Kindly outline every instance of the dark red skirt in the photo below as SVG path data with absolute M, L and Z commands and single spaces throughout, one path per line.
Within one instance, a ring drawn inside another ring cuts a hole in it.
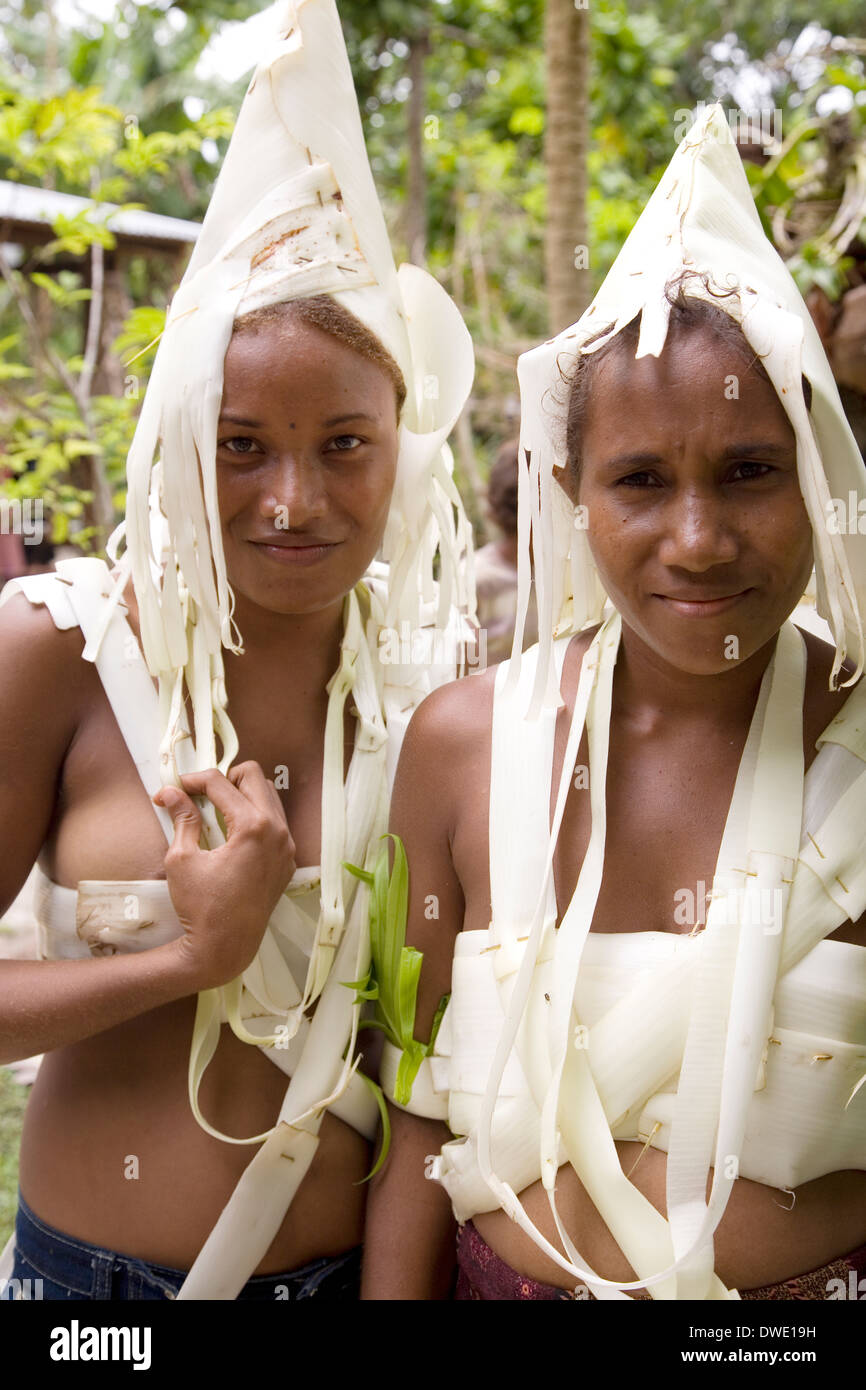
M 459 1273 L 454 1298 L 458 1300 L 595 1300 L 593 1295 L 583 1286 L 570 1290 L 544 1284 L 521 1275 L 504 1262 L 481 1237 L 470 1220 L 459 1229 L 457 1247 Z M 866 1281 L 858 1296 L 860 1280 L 866 1278 L 866 1244 L 856 1250 L 821 1267 L 773 1285 L 738 1291 L 741 1300 L 819 1300 L 856 1298 L 866 1294 Z M 638 1299 L 650 1299 L 648 1292 L 632 1296 Z

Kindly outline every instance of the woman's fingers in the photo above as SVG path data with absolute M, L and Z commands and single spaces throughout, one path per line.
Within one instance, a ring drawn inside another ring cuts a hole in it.
M 175 787 L 169 786 L 161 789 L 153 798 L 154 803 L 164 806 L 172 817 L 175 832 L 172 848 L 182 852 L 196 852 L 199 848 L 199 842 L 202 830 L 202 819 L 199 811 L 189 796 L 183 791 Z
M 180 779 L 184 790 L 178 795 L 206 796 L 222 814 L 226 829 L 227 841 L 240 831 L 248 831 L 257 838 L 273 829 L 279 838 L 287 837 L 293 850 L 294 846 L 289 833 L 284 808 L 274 785 L 267 779 L 258 763 L 246 762 L 230 769 L 228 778 L 215 768 L 183 775 Z
M 232 767 L 228 774 L 229 780 L 255 805 L 264 813 L 269 814 L 277 807 L 282 811 L 282 804 L 273 782 L 265 776 L 261 767 L 257 762 L 249 761 Z
M 223 816 L 228 836 L 256 813 L 259 808 L 235 785 L 215 768 L 182 775 L 180 779 L 184 791 L 192 796 L 205 795 Z
M 273 779 L 265 776 L 262 772 L 264 783 L 267 790 L 268 797 L 273 807 L 279 811 L 280 819 L 287 820 L 285 809 L 281 798 Z M 258 764 L 253 764 L 257 769 L 261 770 Z
M 183 789 L 172 786 L 163 787 L 152 800 L 170 810 L 176 833 L 164 861 L 172 902 L 184 930 L 184 950 L 196 969 L 197 988 L 211 988 L 235 978 L 252 961 L 273 910 L 295 871 L 294 846 L 278 794 L 257 764 L 243 763 L 226 777 L 215 768 L 182 776 Z M 206 797 L 223 814 L 227 842 L 206 853 L 198 851 L 203 818 L 192 797 Z

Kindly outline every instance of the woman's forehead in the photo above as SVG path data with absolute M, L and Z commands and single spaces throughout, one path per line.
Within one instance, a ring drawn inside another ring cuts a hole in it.
M 703 396 L 706 403 L 722 402 L 732 415 L 763 404 L 769 410 L 778 410 L 784 417 L 784 410 L 773 386 L 744 337 L 741 342 L 720 335 L 707 325 L 669 331 L 661 354 L 635 357 L 635 342 L 613 339 L 595 363 L 589 363 L 587 407 L 612 394 L 640 394 L 662 414 L 667 407 L 680 410 L 682 393 Z
M 393 359 L 366 327 L 339 306 L 321 297 L 308 300 L 281 302 L 236 320 L 224 361 L 223 374 L 223 402 L 239 393 L 262 396 L 283 392 L 299 392 L 302 397 L 312 393 L 349 393 L 355 396 L 367 396 L 378 406 L 391 412 L 395 405 L 398 419 L 406 394 L 402 374 Z
M 299 384 L 325 387 L 337 379 L 344 383 L 357 382 L 359 390 L 391 390 L 389 375 L 381 366 L 347 343 L 318 327 L 294 318 L 287 317 L 266 322 L 248 330 L 235 333 L 229 343 L 224 362 L 224 395 L 238 389 L 267 393 L 273 390 L 274 382 L 296 380 Z
M 668 343 L 659 358 L 648 355 L 637 360 L 629 349 L 608 355 L 599 363 L 586 387 L 578 444 L 581 458 L 632 452 L 681 453 L 691 443 L 707 458 L 720 455 L 735 443 L 756 445 L 762 442 L 787 451 L 794 448 L 796 437 L 784 408 L 769 379 L 731 345 L 711 336 L 683 335 Z

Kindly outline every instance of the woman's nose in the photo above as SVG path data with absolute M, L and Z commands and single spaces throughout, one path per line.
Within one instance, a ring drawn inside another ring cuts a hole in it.
M 729 563 L 737 558 L 739 547 L 735 530 L 731 523 L 730 502 L 706 492 L 689 491 L 673 498 L 665 512 L 665 531 L 659 554 L 661 561 L 668 566 L 703 572 L 717 565 Z
M 291 530 L 304 527 L 311 521 L 321 518 L 327 511 L 328 501 L 321 468 L 317 462 L 298 450 L 282 455 L 276 462 L 274 469 L 269 471 L 268 485 L 262 495 L 261 506 L 263 515 L 276 518 L 282 529 Z

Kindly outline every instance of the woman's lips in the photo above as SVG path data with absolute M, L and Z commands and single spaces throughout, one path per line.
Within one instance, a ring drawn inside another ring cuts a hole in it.
M 737 593 L 712 599 L 687 599 L 660 594 L 654 595 L 682 616 L 693 617 L 711 617 L 724 613 L 739 603 L 751 593 L 752 589 L 747 589 Z
M 260 542 L 251 542 L 257 549 L 277 562 L 286 565 L 296 566 L 313 565 L 337 549 L 339 542 L 304 545 L 272 544 Z

